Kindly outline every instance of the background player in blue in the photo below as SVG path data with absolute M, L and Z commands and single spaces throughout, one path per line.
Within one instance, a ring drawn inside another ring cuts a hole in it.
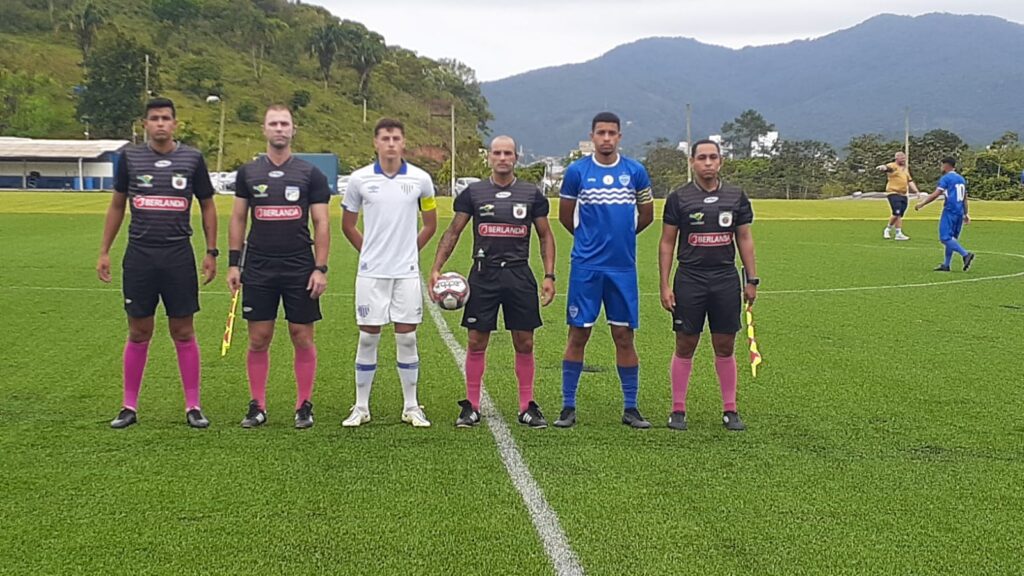
M 568 340 L 563 362 L 563 408 L 555 427 L 572 427 L 576 420 L 576 393 L 583 365 L 585 348 L 603 303 L 616 349 L 616 362 L 624 397 L 623 423 L 635 428 L 649 428 L 650 424 L 637 409 L 638 375 L 638 358 L 634 344 L 634 331 L 638 326 L 638 295 L 635 236 L 653 221 L 654 210 L 648 174 L 639 162 L 618 153 L 621 137 L 619 117 L 609 111 L 594 116 L 590 137 L 596 148 L 593 155 L 579 159 L 566 169 L 560 193 L 560 222 L 574 236 L 567 301 Z
M 945 246 L 945 258 L 942 264 L 936 267 L 935 271 L 949 271 L 953 252 L 960 254 L 963 259 L 963 270 L 967 271 L 971 266 L 975 257 L 974 253 L 968 251 L 959 244 L 958 239 L 964 223 L 969 223 L 967 186 L 964 178 L 955 171 L 955 159 L 946 156 L 941 162 L 941 168 L 944 175 L 940 178 L 937 188 L 924 200 L 914 206 L 917 212 L 940 196 L 944 196 L 944 205 L 943 212 L 940 218 L 939 233 L 940 240 Z
M 204 283 L 208 284 L 216 276 L 217 220 L 214 193 L 206 165 L 199 151 L 173 140 L 177 125 L 175 108 L 172 100 L 157 98 L 147 102 L 143 126 L 148 137 L 148 144 L 127 147 L 118 161 L 112 198 L 106 216 L 97 267 L 98 277 L 104 282 L 111 282 L 110 249 L 124 219 L 127 204 L 130 199 L 131 218 L 123 264 L 122 288 L 128 321 L 128 340 L 124 347 L 123 408 L 111 423 L 112 428 L 124 428 L 137 423 L 137 402 L 154 327 L 154 316 L 158 302 L 162 300 L 168 319 L 168 328 L 175 345 L 186 404 L 186 422 L 194 428 L 206 428 L 210 424 L 200 410 L 200 359 L 192 317 L 199 310 L 198 287 L 194 253 L 190 239 L 192 232 L 190 221 L 193 196 L 199 201 L 207 250 L 202 263 Z

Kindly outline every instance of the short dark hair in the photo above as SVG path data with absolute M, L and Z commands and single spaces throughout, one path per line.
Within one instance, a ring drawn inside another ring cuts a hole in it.
M 941 161 L 942 164 L 946 164 L 953 168 L 957 167 L 956 166 L 956 160 L 952 157 L 946 156 L 948 157 L 944 157 Z
M 607 112 L 601 112 L 593 117 L 591 131 L 593 131 L 598 123 L 614 123 L 617 128 L 621 130 L 620 118 L 614 113 L 605 111 Z
M 153 109 L 162 108 L 170 108 L 172 112 L 172 118 L 176 118 L 176 109 L 173 101 L 168 98 L 159 97 L 149 100 L 146 104 L 144 113 L 144 117 L 148 117 L 148 112 Z
M 707 144 L 711 144 L 715 146 L 718 154 L 721 155 L 721 147 L 719 143 L 713 140 L 705 138 L 697 141 L 692 144 L 690 152 L 690 157 L 695 156 L 697 148 L 701 145 Z
M 374 137 L 378 136 L 381 130 L 395 129 L 399 130 L 404 137 L 404 124 L 399 120 L 385 117 L 378 120 L 375 126 L 374 133 Z

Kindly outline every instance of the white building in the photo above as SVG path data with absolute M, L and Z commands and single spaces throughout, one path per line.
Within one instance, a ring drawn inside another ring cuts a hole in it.
M 0 188 L 76 190 L 112 189 L 116 156 L 130 142 L 126 140 L 48 140 L 6 137 L 0 137 Z

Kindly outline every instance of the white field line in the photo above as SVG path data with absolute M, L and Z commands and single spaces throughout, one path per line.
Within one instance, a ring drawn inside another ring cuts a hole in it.
M 495 440 L 501 459 L 514 486 L 525 504 L 548 557 L 551 561 L 556 575 L 561 576 L 581 575 L 585 573 L 562 528 L 556 513 L 546 500 L 540 487 L 532 476 L 522 455 L 518 449 L 507 425 L 485 388 L 481 392 L 481 414 Z M 425 305 L 458 366 L 461 374 L 465 374 L 465 351 L 454 337 L 438 307 L 431 302 L 425 289 L 423 295 Z

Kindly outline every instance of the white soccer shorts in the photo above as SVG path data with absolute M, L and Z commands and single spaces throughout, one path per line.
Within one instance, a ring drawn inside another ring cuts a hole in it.
M 423 303 L 421 289 L 421 281 L 419 277 L 394 279 L 357 276 L 355 290 L 355 308 L 357 325 L 366 326 L 381 326 L 391 323 L 418 324 L 422 322 Z

